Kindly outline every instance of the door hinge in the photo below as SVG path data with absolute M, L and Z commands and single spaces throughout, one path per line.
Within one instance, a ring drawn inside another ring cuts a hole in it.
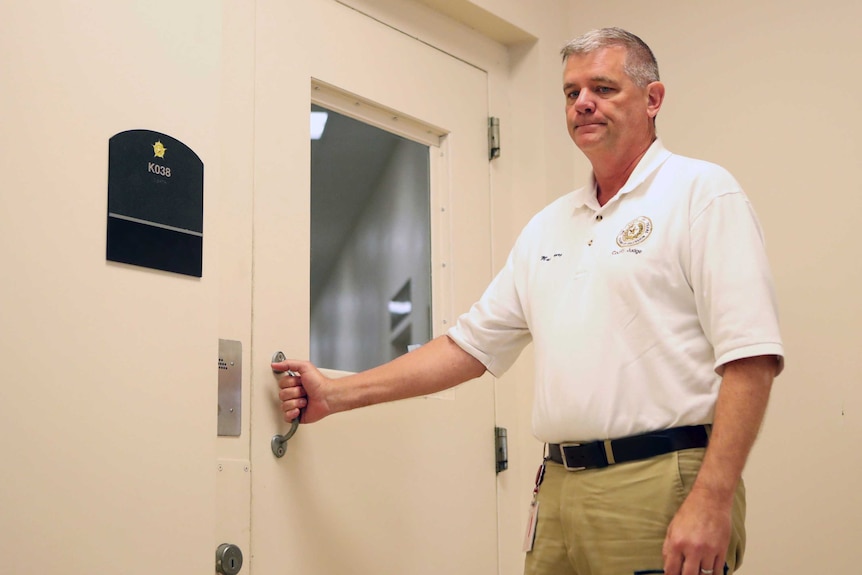
M 494 159 L 500 156 L 500 121 L 498 117 L 489 117 L 488 122 L 488 135 L 489 157 L 489 161 Z
M 499 427 L 495 427 L 495 443 L 496 465 L 496 472 L 498 473 L 508 468 L 508 457 L 507 436 L 507 432 L 506 428 Z

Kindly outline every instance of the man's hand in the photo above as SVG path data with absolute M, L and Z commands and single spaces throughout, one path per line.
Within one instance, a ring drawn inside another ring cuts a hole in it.
M 301 423 L 313 423 L 333 413 L 326 399 L 327 390 L 333 385 L 333 381 L 327 378 L 312 364 L 306 361 L 288 360 L 272 364 L 273 371 L 282 372 L 278 382 L 280 388 L 278 396 L 282 404 L 283 418 L 287 423 L 301 416 Z M 289 372 L 298 373 L 299 375 L 290 375 Z
M 701 575 L 701 568 L 706 572 L 712 571 L 717 575 L 722 575 L 731 533 L 731 517 L 732 501 L 721 501 L 704 490 L 694 488 L 685 500 L 669 526 L 663 547 L 664 571 L 666 575 Z

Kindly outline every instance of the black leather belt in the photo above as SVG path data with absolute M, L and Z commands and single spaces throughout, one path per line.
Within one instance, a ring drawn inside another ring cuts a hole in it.
M 612 440 L 598 441 L 580 444 L 576 443 L 549 444 L 548 459 L 561 464 L 571 471 L 606 467 L 613 464 L 645 459 L 679 450 L 707 447 L 711 425 L 698 425 L 675 428 Z

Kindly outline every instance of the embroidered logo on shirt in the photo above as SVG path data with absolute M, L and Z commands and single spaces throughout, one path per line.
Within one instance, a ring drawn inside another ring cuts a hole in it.
M 541 256 L 540 261 L 551 261 L 551 257 L 547 256 Z M 552 257 L 555 258 L 562 257 L 563 253 L 554 253 Z
M 628 223 L 626 227 L 619 233 L 616 239 L 617 244 L 621 247 L 628 247 L 637 245 L 642 243 L 648 238 L 652 231 L 652 221 L 647 217 L 641 216 Z

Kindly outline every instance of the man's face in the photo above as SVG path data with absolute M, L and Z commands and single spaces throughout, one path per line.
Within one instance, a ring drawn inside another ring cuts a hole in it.
M 651 120 L 657 114 L 661 99 L 656 104 L 650 96 L 650 87 L 660 83 L 656 82 L 644 88 L 638 87 L 624 71 L 626 49 L 621 46 L 609 46 L 584 55 L 571 55 L 566 60 L 563 77 L 563 87 L 566 100 L 566 112 L 568 131 L 575 144 L 586 154 L 611 151 L 623 155 L 633 150 L 642 151 L 654 139 Z

